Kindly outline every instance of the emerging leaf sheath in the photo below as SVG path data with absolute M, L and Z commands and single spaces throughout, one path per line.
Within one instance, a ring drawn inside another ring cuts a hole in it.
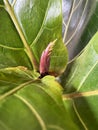
M 40 61 L 40 66 L 39 70 L 40 70 L 41 77 L 43 77 L 49 73 L 50 60 L 50 56 L 51 54 L 56 41 L 57 41 L 57 39 L 52 42 L 50 42 L 46 48 L 42 53 Z
M 25 51 L 30 60 L 34 70 L 38 70 L 38 67 L 37 62 L 32 51 L 27 42 L 24 35 L 22 30 L 19 24 L 18 23 L 17 19 L 14 13 L 13 7 L 9 4 L 8 0 L 4 0 L 5 8 L 9 14 L 16 28 L 23 43 L 25 48 Z

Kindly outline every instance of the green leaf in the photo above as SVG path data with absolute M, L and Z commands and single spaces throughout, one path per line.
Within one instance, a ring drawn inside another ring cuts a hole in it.
M 98 128 L 98 113 L 97 108 L 98 104 L 97 99 L 98 101 L 98 31 L 93 37 L 89 43 L 85 48 L 83 52 L 76 60 L 71 63 L 71 65 L 68 76 L 66 79 L 65 88 L 65 93 L 63 96 L 64 104 L 65 102 L 65 107 L 68 107 L 68 110 L 73 119 L 75 121 L 80 121 L 85 130 L 93 130 Z M 80 128 L 81 130 L 81 126 L 79 124 Z M 72 113 L 74 114 L 71 115 L 71 112 Z
M 50 69 L 52 71 L 58 71 L 57 73 L 64 71 L 67 61 L 67 51 L 65 46 L 62 41 L 61 33 L 62 31 L 62 27 L 61 0 L 56 1 L 48 0 L 40 2 L 40 0 L 15 0 L 2 0 L 0 4 L 0 58 L 0 68 L 23 66 L 27 67 L 28 69 L 32 69 L 32 68 L 38 71 L 39 69 L 39 65 L 40 57 L 42 52 L 50 42 L 56 39 L 57 39 L 57 43 L 55 46 L 53 54 L 51 58 L 51 62 Z M 59 65 L 59 62 L 62 63 L 60 69 Z M 4 1 L 4 5 L 3 2 L 3 1 Z
M 87 26 L 84 31 L 79 43 L 77 47 L 76 46 L 76 51 L 78 48 L 79 51 L 82 50 L 89 41 L 91 39 L 98 29 L 98 21 L 97 23 L 98 19 L 98 1 L 96 0 L 96 7 L 94 11 L 93 10 L 93 15 L 91 17 L 87 25 Z
M 50 66 L 49 71 L 55 73 L 57 75 L 59 75 L 63 73 L 64 72 L 67 65 L 68 59 L 68 53 L 66 49 L 65 51 L 66 46 L 63 44 L 62 43 L 62 39 L 60 40 L 54 45 L 53 50 L 51 56 L 50 62 Z
M 63 0 L 62 6 L 63 14 L 63 40 L 65 43 L 68 49 L 69 53 L 69 58 L 71 59 L 79 53 L 82 48 L 83 50 L 84 45 L 87 44 L 90 39 L 97 30 L 95 29 L 98 29 L 98 24 L 97 14 L 98 10 L 97 8 L 95 12 L 96 5 L 98 5 L 98 1 L 97 3 L 96 0 Z M 86 25 L 87 27 L 85 33 L 84 32 Z M 90 33 L 93 31 L 94 29 L 94 33 Z M 82 34 L 84 34 L 83 36 L 81 39 Z M 88 22 L 89 20 L 90 20 L 89 24 Z M 87 22 L 88 24 L 88 26 L 87 26 Z M 93 17 L 92 15 L 93 13 Z
M 31 68 L 31 65 L 27 56 L 24 50 L 24 47 L 17 31 L 16 30 L 16 29 L 11 19 L 10 18 L 10 17 L 5 9 L 5 5 L 4 8 L 0 2 L 1 6 L 0 7 L 0 68 L 3 68 L 11 66 L 19 66 L 17 65 L 25 66 L 29 68 Z
M 70 92 L 70 90 L 74 92 L 75 91 L 87 91 L 92 90 L 97 88 L 97 74 L 98 58 L 98 32 L 97 32 L 89 43 L 85 48 L 83 53 L 74 61 L 72 62 L 72 66 L 70 70 L 70 72 L 66 80 L 66 82 L 65 86 L 68 92 Z
M 64 106 L 62 99 L 62 89 L 60 85 L 56 82 L 54 77 L 50 76 L 47 76 L 41 80 L 37 78 L 38 76 L 39 75 L 33 73 L 33 74 L 29 71 L 22 67 L 17 67 L 19 68 L 9 68 L 5 70 L 0 70 L 0 84 L 2 84 L 2 86 L 0 86 L 0 130 L 27 130 L 27 129 L 32 130 L 32 129 L 37 130 L 51 130 L 55 129 L 64 130 L 75 128 L 73 129 L 78 130 L 76 125 L 72 122 Z M 69 125 L 69 122 L 71 122 L 71 125 Z M 3 85 L 3 90 L 2 88 Z
M 14 67 L 10 68 L 0 69 L 0 95 L 1 95 L 10 90 L 15 88 L 17 86 L 21 84 L 24 84 L 26 82 L 30 82 L 30 80 L 33 80 L 39 77 L 39 74 L 32 71 L 30 71 L 26 68 L 22 66 L 18 66 L 20 67 L 16 67 L 12 68 Z
M 61 35 L 62 31 L 62 27 L 61 0 L 41 0 L 43 1 L 37 0 L 1 0 L 0 3 L 0 130 L 28 130 L 26 129 L 33 130 L 51 130 L 55 129 L 60 130 L 65 130 L 74 128 L 74 129 L 78 130 L 77 126 L 73 123 L 68 115 L 63 103 L 62 98 L 62 89 L 60 85 L 56 82 L 54 77 L 50 76 L 47 76 L 41 79 L 38 78 L 40 74 L 35 71 L 39 69 L 39 65 L 40 57 L 42 52 L 47 46 L 53 40 L 57 39 L 57 42 L 54 47 L 51 57 L 50 68 L 51 72 L 55 72 L 60 74 L 65 69 L 67 62 L 67 51 L 65 45 L 63 44 Z M 71 125 L 68 123 L 71 122 Z

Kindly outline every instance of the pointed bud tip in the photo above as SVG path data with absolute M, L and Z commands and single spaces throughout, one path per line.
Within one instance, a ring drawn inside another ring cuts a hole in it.
M 40 60 L 40 68 L 39 68 L 41 76 L 43 74 L 45 74 L 49 72 L 50 60 L 50 56 L 52 52 L 54 46 L 57 40 L 56 38 L 53 42 L 50 42 L 46 48 L 42 53 Z

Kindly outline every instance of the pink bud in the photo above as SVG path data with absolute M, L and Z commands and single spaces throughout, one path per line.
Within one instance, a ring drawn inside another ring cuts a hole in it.
M 54 45 L 57 40 L 58 39 L 54 40 L 54 41 L 49 43 L 47 47 L 42 53 L 40 60 L 40 70 L 39 68 L 40 72 L 42 78 L 43 77 L 49 73 L 50 60 L 50 56 L 52 52 L 53 48 Z

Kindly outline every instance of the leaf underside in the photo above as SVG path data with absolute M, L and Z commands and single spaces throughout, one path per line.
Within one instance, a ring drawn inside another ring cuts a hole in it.
M 98 2 L 95 0 L 63 0 L 62 6 L 63 14 L 63 27 L 62 25 L 63 30 L 62 35 L 63 33 L 63 40 L 66 45 L 68 49 L 69 54 L 69 58 L 70 60 L 74 58 L 84 47 L 86 45 L 97 30 L 98 28 L 98 17 L 97 19 Z M 85 29 L 85 33 L 84 31 Z M 81 36 L 82 34 L 82 38 Z

